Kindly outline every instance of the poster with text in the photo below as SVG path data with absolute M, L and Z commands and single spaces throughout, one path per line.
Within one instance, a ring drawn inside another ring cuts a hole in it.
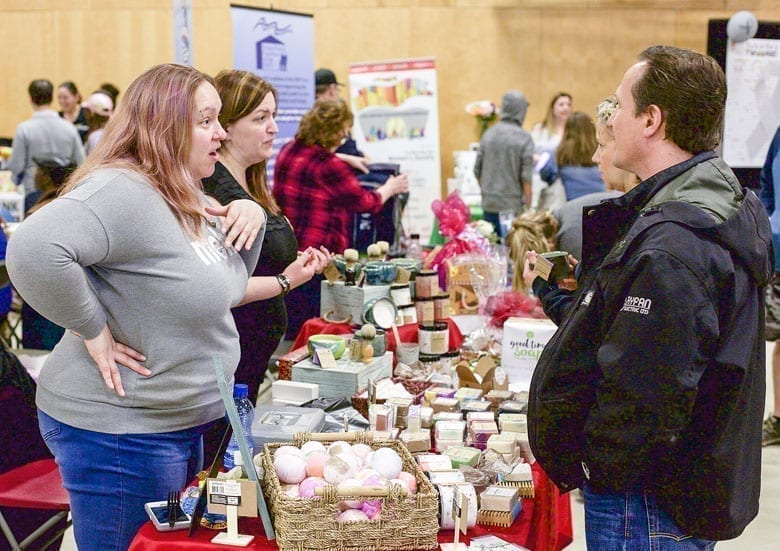
M 313 19 L 312 15 L 231 5 L 233 29 L 234 68 L 253 72 L 269 82 L 276 88 L 278 95 L 277 118 L 279 132 L 274 142 L 274 157 L 269 159 L 267 168 L 269 180 L 272 180 L 275 157 L 282 146 L 293 139 L 302 116 L 312 106 L 314 95 L 313 40 Z
M 410 196 L 403 214 L 403 224 L 407 234 L 420 233 L 422 243 L 429 243 L 434 218 L 431 208 L 432 201 L 441 198 L 441 181 L 438 100 L 435 63 L 433 58 L 358 63 L 350 67 L 350 99 L 355 118 L 353 136 L 361 150 L 374 162 L 399 163 L 401 172 L 409 176 Z
M 173 18 L 174 60 L 175 63 L 191 66 L 194 66 L 192 22 L 192 0 L 172 0 Z
M 780 40 L 764 39 L 750 39 L 740 43 L 729 42 L 726 57 L 726 73 L 728 89 L 725 116 L 723 148 L 723 160 L 732 167 L 747 168 L 760 168 L 763 164 L 772 138 L 780 122 Z

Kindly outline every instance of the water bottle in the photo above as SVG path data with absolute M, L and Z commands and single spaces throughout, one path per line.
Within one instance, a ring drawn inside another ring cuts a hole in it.
M 249 447 L 250 456 L 253 456 L 252 424 L 254 415 L 254 410 L 253 405 L 248 396 L 248 386 L 245 384 L 235 384 L 233 394 L 234 401 L 241 425 Z M 223 462 L 224 466 L 228 470 L 236 466 L 235 458 L 236 454 L 240 455 L 240 451 L 238 441 L 233 433 L 226 449 Z
M 407 245 L 406 253 L 406 257 L 422 261 L 424 258 L 422 247 L 420 243 L 420 235 L 417 233 L 413 233 L 410 235 L 410 239 Z

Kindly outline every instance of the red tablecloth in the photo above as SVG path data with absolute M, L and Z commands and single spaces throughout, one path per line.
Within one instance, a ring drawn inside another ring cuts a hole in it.
M 536 463 L 533 468 L 536 491 L 535 498 L 523 500 L 523 511 L 513 525 L 509 528 L 478 526 L 469 530 L 466 536 L 461 535 L 460 542 L 469 543 L 470 538 L 492 533 L 502 538 L 526 547 L 534 551 L 559 551 L 571 543 L 573 539 L 570 500 L 569 495 L 562 495 Z M 174 532 L 158 532 L 149 521 L 142 528 L 131 543 L 130 551 L 155 551 L 224 550 L 225 546 L 217 545 L 210 542 L 217 532 L 203 528 L 199 529 L 193 538 L 188 538 L 186 530 Z M 262 524 L 259 518 L 241 518 L 239 522 L 239 533 L 256 535 L 246 550 L 277 550 L 277 544 L 266 539 L 263 533 Z M 439 532 L 439 542 L 453 542 L 453 531 Z
M 332 323 L 320 318 L 313 318 L 304 322 L 290 350 L 294 350 L 306 345 L 310 336 L 320 334 L 352 334 L 355 330 L 347 323 Z M 455 323 L 448 317 L 449 335 L 449 345 L 450 351 L 459 348 L 463 341 L 463 336 Z M 418 342 L 418 324 L 407 324 L 398 327 L 400 337 L 403 342 Z M 393 351 L 395 347 L 395 340 L 392 330 L 386 330 L 387 349 Z

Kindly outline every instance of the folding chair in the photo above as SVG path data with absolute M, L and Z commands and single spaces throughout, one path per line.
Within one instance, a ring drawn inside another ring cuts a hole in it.
M 60 473 L 54 459 L 41 459 L 0 474 L 0 506 L 20 508 L 55 510 L 60 511 L 37 528 L 22 541 L 18 542 L 0 511 L 0 529 L 14 551 L 27 549 L 53 527 L 67 518 L 70 510 L 68 494 L 63 487 Z M 69 520 L 55 532 L 44 545 L 36 545 L 35 549 L 44 550 L 61 536 L 72 525 Z

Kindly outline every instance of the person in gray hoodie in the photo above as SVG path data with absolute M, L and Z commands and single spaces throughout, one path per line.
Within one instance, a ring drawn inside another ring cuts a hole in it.
M 524 95 L 516 90 L 510 90 L 503 95 L 500 116 L 500 121 L 486 131 L 482 137 L 475 165 L 474 172 L 481 188 L 484 219 L 493 224 L 498 235 L 503 239 L 506 234 L 506 228 L 502 228 L 499 220 L 504 219 L 510 223 L 520 213 L 531 205 L 531 186 L 534 144 L 530 133 L 522 128 L 529 104 Z

